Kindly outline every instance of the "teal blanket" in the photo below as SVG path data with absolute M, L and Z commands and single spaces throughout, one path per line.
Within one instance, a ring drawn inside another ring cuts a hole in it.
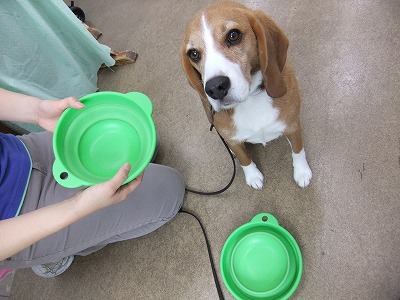
M 102 63 L 111 66 L 115 63 L 110 54 L 110 48 L 101 44 L 90 34 L 62 0 L 31 1 L 25 0 L 6 0 L 0 2 L 0 86 L 4 88 L 45 99 L 58 99 L 73 95 L 79 98 L 97 90 L 97 73 Z
M 81 97 L 97 90 L 97 73 L 100 67 L 104 63 L 108 66 L 112 66 L 115 62 L 110 55 L 110 48 L 99 43 L 87 30 L 62 0 L 43 0 L 38 1 L 18 0 L 1 0 L 0 5 L 0 87 L 25 94 L 39 97 L 43 99 L 59 99 L 71 96 Z

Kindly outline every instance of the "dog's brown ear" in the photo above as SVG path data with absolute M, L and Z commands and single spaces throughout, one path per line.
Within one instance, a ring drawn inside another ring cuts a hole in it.
M 183 67 L 189 83 L 192 88 L 196 90 L 199 95 L 201 100 L 208 119 L 211 124 L 213 124 L 213 118 L 212 114 L 211 105 L 207 99 L 203 86 L 203 82 L 200 74 L 192 65 L 186 53 L 185 45 L 183 45 L 181 49 L 181 56 Z
M 270 18 L 260 11 L 249 10 L 246 14 L 250 22 L 252 28 L 256 36 L 258 45 L 258 52 L 260 63 L 260 67 L 262 72 L 268 95 L 273 98 L 279 98 L 286 94 L 287 88 L 282 75 L 282 71 L 285 64 L 286 63 L 287 51 L 289 43 L 287 37 Z

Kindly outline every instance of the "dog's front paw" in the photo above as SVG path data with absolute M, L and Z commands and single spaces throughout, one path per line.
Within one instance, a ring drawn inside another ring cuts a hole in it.
M 306 159 L 304 149 L 298 154 L 292 153 L 293 160 L 294 174 L 294 179 L 301 188 L 305 188 L 306 187 L 310 184 L 312 176 L 312 172 L 310 168 Z
M 264 178 L 263 174 L 260 172 L 254 162 L 251 162 L 251 164 L 247 166 L 242 166 L 242 168 L 245 174 L 246 183 L 251 187 L 258 190 L 262 190 Z
M 308 163 L 307 166 L 302 167 L 304 168 L 294 168 L 294 178 L 297 183 L 301 188 L 305 188 L 306 187 L 310 184 L 312 176 L 312 172 L 308 165 Z

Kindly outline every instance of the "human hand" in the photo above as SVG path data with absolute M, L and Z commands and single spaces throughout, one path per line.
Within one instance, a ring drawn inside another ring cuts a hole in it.
M 123 183 L 127 178 L 129 174 L 131 166 L 128 162 L 122 166 L 114 177 L 108 181 L 103 183 L 92 186 L 83 191 L 78 193 L 75 197 L 75 199 L 79 204 L 82 210 L 82 205 L 87 208 L 89 208 L 93 211 L 118 203 L 126 199 L 128 195 L 132 192 L 139 186 L 141 182 L 143 177 L 143 173 L 138 176 L 138 177 L 127 184 L 123 185 Z
M 38 102 L 37 113 L 37 123 L 43 128 L 49 131 L 53 132 L 59 118 L 64 111 L 68 108 L 82 109 L 85 106 L 81 102 L 74 97 L 69 97 L 59 100 L 42 100 Z

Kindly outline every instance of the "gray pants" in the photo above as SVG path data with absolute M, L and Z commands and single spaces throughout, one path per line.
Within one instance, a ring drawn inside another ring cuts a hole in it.
M 139 237 L 155 230 L 173 218 L 179 210 L 182 204 L 185 190 L 183 178 L 177 170 L 161 165 L 151 164 L 146 168 L 142 184 L 122 202 L 94 213 L 64 229 L 47 237 L 4 261 L 0 262 L 0 268 L 10 268 L 14 269 L 30 267 L 36 265 L 57 261 L 70 255 L 87 255 L 100 249 L 110 243 Z M 30 181 L 21 213 L 24 214 L 42 207 L 61 201 L 74 195 L 80 189 L 68 189 L 61 186 L 54 180 L 52 173 L 52 166 L 54 159 L 52 148 L 52 133 L 42 132 L 21 136 L 20 138 L 26 146 L 31 156 L 33 165 Z

